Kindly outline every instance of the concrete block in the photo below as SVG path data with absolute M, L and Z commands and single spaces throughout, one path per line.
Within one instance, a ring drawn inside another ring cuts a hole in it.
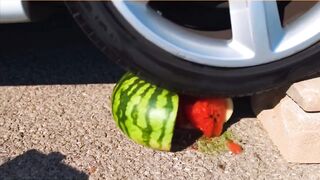
M 306 111 L 309 112 L 319 112 L 320 110 L 320 78 L 314 78 L 312 79 L 299 82 L 298 82 L 294 84 L 288 89 L 287 94 L 289 96 L 302 108 Z
M 285 96 L 277 105 L 270 109 L 263 109 L 259 111 L 257 117 L 262 122 L 263 126 L 268 133 L 273 142 L 278 148 L 285 159 L 290 162 L 305 163 L 320 163 L 320 113 L 307 113 L 299 106 L 289 97 Z M 258 96 L 252 98 L 252 103 L 257 105 L 258 103 L 262 108 L 266 102 L 261 101 Z M 269 97 L 271 96 L 269 93 Z

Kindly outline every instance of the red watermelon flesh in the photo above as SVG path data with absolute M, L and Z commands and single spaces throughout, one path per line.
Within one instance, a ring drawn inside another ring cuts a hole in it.
M 182 106 L 185 116 L 185 118 L 189 120 L 193 126 L 203 132 L 206 137 L 213 137 L 220 136 L 222 132 L 224 124 L 227 118 L 227 111 L 230 105 L 230 100 L 223 98 L 211 98 L 201 99 L 185 98 L 181 98 L 183 104 Z

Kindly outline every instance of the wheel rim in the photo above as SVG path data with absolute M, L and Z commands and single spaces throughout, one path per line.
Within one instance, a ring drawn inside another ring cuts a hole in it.
M 245 67 L 259 65 L 276 61 L 292 55 L 307 48 L 320 40 L 320 2 L 317 3 L 300 17 L 288 25 L 283 27 L 280 21 L 278 9 L 276 1 L 261 1 L 229 0 L 229 8 L 231 24 L 232 39 L 219 39 L 202 35 L 189 30 L 170 21 L 160 15 L 148 6 L 146 2 L 137 2 L 121 0 L 113 0 L 113 4 L 120 13 L 134 29 L 154 44 L 170 53 L 188 61 L 209 66 L 226 67 Z

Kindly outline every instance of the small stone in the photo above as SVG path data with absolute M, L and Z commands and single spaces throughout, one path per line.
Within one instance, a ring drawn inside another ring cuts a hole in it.
M 96 172 L 97 168 L 94 166 L 90 166 L 87 170 L 90 175 Z
M 226 165 L 224 164 L 218 164 L 218 168 L 224 171 L 225 171 L 226 167 Z

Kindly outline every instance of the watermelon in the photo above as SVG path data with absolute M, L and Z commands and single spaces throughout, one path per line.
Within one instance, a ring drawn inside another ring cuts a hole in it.
M 117 126 L 120 128 L 123 133 L 137 143 L 158 150 L 169 151 L 171 148 L 171 144 L 178 108 L 178 104 L 179 98 L 177 94 L 149 83 L 139 78 L 131 73 L 126 73 L 120 80 L 115 87 L 112 96 L 112 114 Z
M 207 138 L 220 136 L 222 132 L 224 123 L 231 117 L 233 110 L 233 101 L 229 98 L 194 98 L 181 96 L 180 101 L 180 108 L 178 121 L 178 125 L 183 124 L 187 124 L 183 121 L 187 120 L 196 128 L 203 132 L 203 133 Z

